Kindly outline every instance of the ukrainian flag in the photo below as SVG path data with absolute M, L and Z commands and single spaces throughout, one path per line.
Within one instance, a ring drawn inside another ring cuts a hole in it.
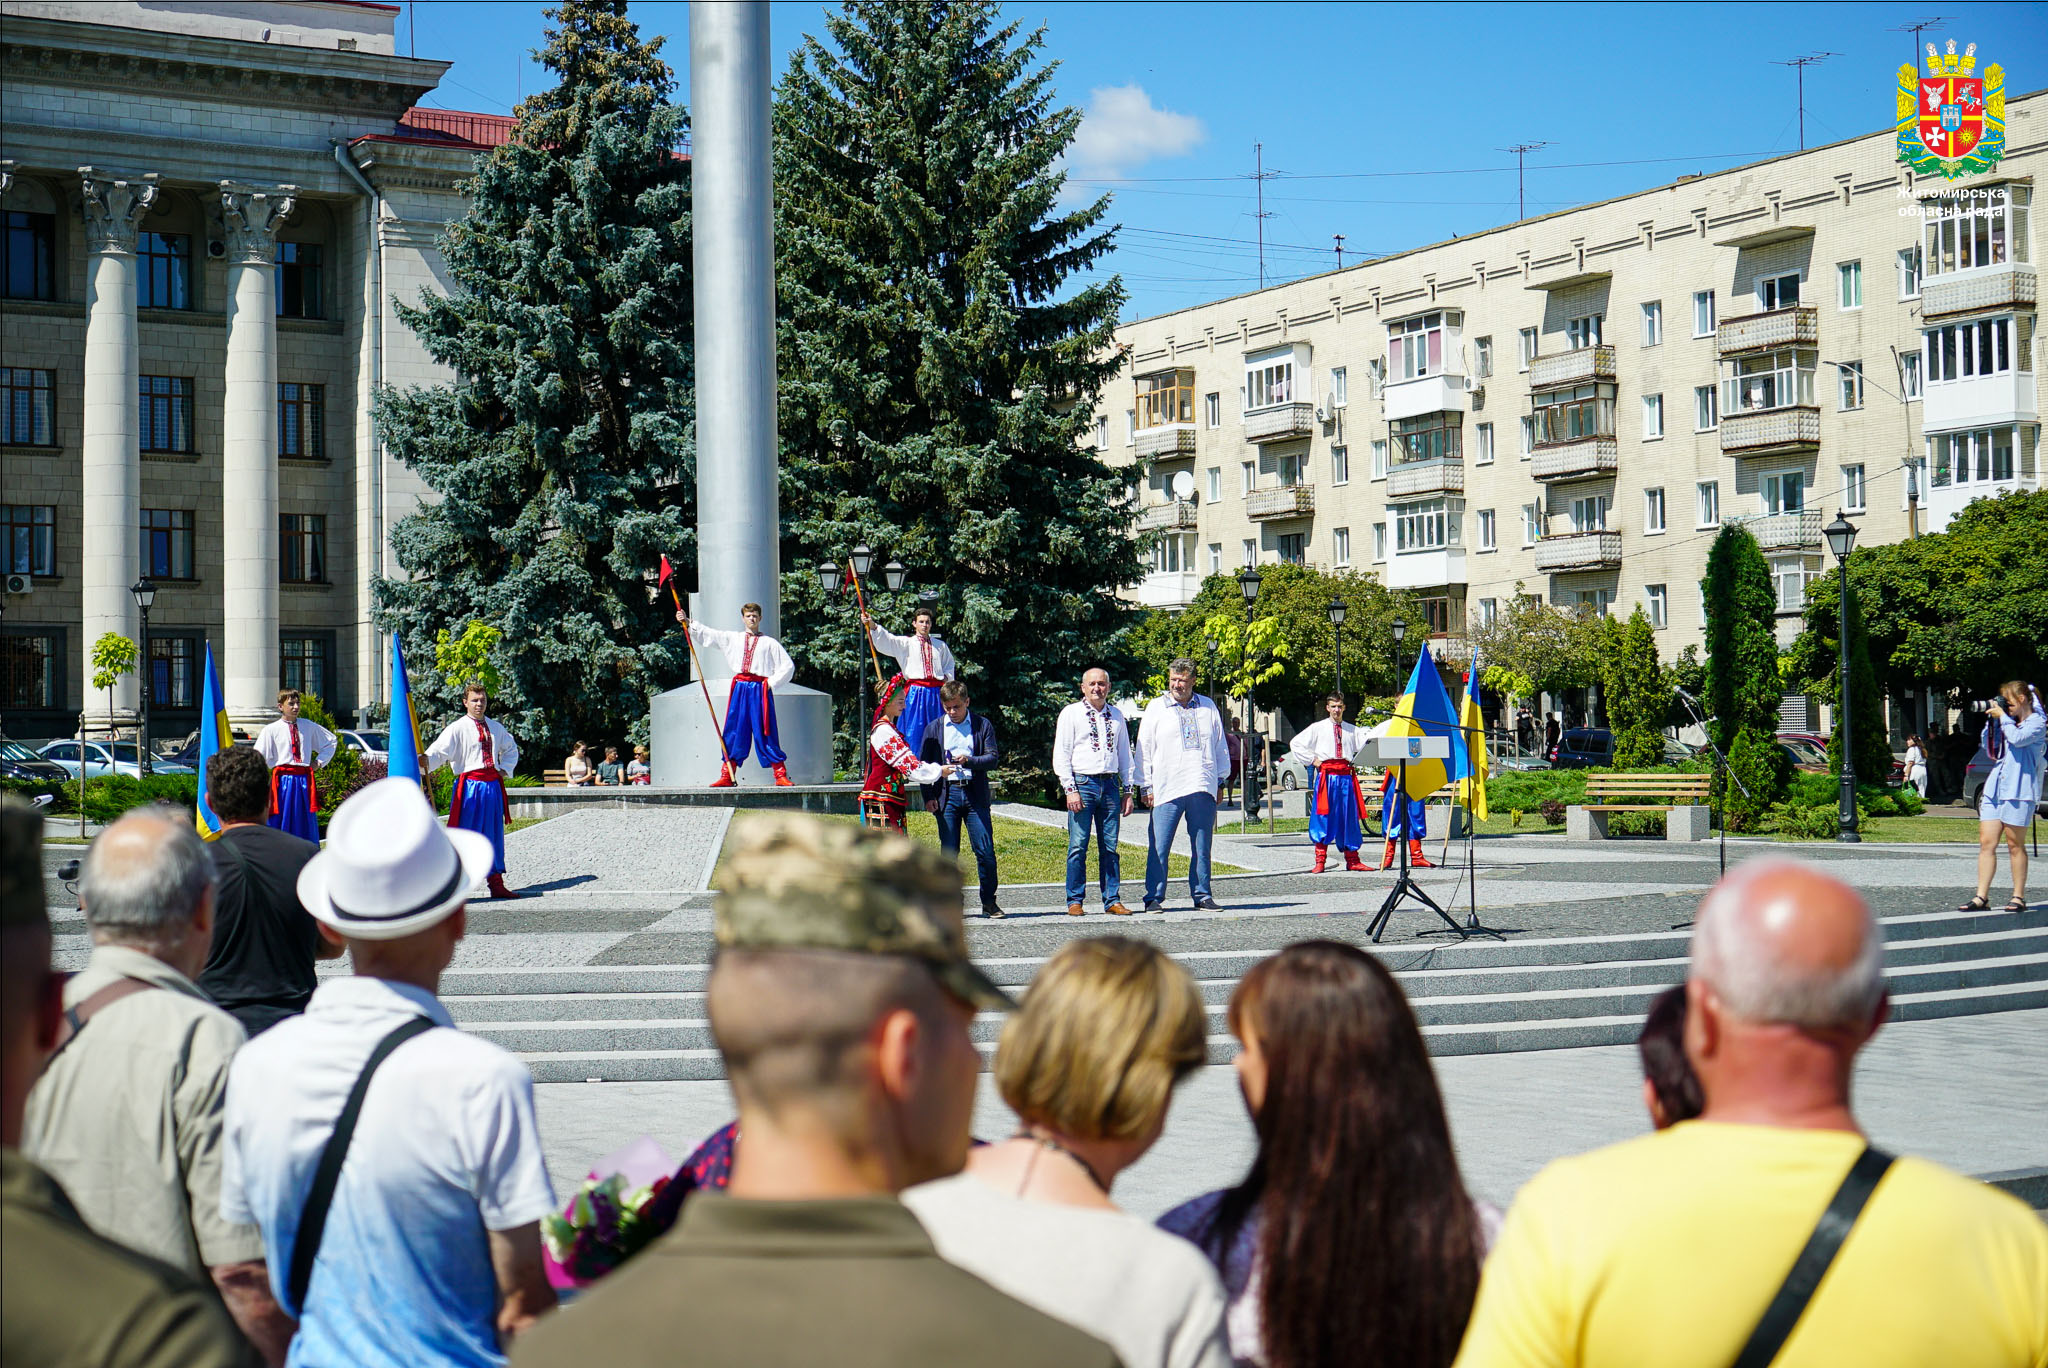
M 409 779 L 421 784 L 431 801 L 431 790 L 426 790 L 423 753 L 400 637 L 394 633 L 391 640 L 392 669 L 390 682 L 387 747 L 387 776 Z
M 212 646 L 209 640 L 206 649 L 199 742 L 197 799 L 195 807 L 195 823 L 202 840 L 215 841 L 224 829 L 224 823 L 210 806 L 207 790 L 208 761 L 216 754 L 234 744 Z
M 1426 643 L 1421 648 L 1404 695 L 1396 705 L 1394 717 L 1388 722 L 1387 736 L 1453 737 L 1452 756 L 1459 754 L 1458 726 L 1452 705 Z M 1412 800 L 1425 800 L 1451 780 L 1450 767 L 1441 759 L 1420 759 L 1407 762 L 1405 791 Z
M 1476 646 L 1466 676 L 1459 718 L 1463 731 L 1453 749 L 1453 778 L 1457 783 L 1460 803 L 1477 818 L 1485 818 L 1488 814 L 1486 791 L 1488 764 L 1484 735 L 1484 720 L 1477 691 L 1482 673 L 1480 653 Z

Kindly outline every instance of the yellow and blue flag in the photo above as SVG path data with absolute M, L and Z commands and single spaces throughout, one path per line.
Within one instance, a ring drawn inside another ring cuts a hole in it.
M 392 670 L 390 683 L 387 746 L 387 776 L 405 778 L 421 784 L 424 791 L 426 770 L 418 725 L 404 659 L 401 639 L 395 632 L 391 639 Z
M 1489 765 L 1485 744 L 1484 721 L 1478 691 L 1482 670 L 1480 651 L 1475 646 L 1465 678 L 1459 719 L 1462 729 L 1459 742 L 1454 743 L 1452 776 L 1457 785 L 1460 803 L 1477 818 L 1484 819 L 1488 816 L 1486 787 Z
M 1452 705 L 1426 643 L 1421 648 L 1405 692 L 1396 706 L 1386 734 L 1394 736 L 1452 737 L 1452 756 L 1459 754 L 1458 726 Z M 1406 767 L 1405 791 L 1412 800 L 1425 800 L 1451 781 L 1449 765 L 1442 759 L 1410 760 Z
M 208 763 L 214 755 L 234 744 L 212 646 L 209 640 L 206 648 L 199 736 L 197 800 L 195 806 L 195 823 L 202 840 L 213 841 L 219 837 L 226 824 L 210 806 L 207 788 Z

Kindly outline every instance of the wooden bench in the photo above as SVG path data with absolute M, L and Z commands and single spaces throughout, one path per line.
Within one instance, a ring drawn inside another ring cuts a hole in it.
M 1708 801 L 1712 779 L 1708 774 L 1618 774 L 1588 776 L 1586 788 L 1587 803 L 1566 808 L 1566 839 L 1588 842 L 1607 838 L 1607 815 L 1614 812 L 1662 812 L 1665 816 L 1665 840 L 1690 842 L 1706 840 L 1710 829 Z
M 544 771 L 544 785 L 550 787 L 567 785 L 566 768 L 552 768 Z

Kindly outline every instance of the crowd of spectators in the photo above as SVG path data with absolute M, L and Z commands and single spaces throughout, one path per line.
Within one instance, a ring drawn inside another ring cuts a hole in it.
M 1226 1017 L 1257 1152 L 1243 1178 L 1148 1222 L 1116 1203 L 1116 1181 L 1161 1138 L 1178 1084 L 1208 1059 L 1208 1007 L 1188 970 L 1143 938 L 1075 938 L 1053 953 L 1017 1004 L 968 958 L 958 866 L 899 834 L 778 813 L 740 825 L 721 871 L 706 1007 L 739 1113 L 686 1167 L 672 1229 L 562 1307 L 544 1269 L 539 1224 L 554 1211 L 528 1071 L 512 1054 L 456 1028 L 436 993 L 493 854 L 486 839 L 439 823 L 415 784 L 384 779 L 342 804 L 318 853 L 242 836 L 248 775 L 209 775 L 230 831 L 210 852 L 181 810 L 137 811 L 103 831 L 86 856 L 80 897 L 95 948 L 84 973 L 53 974 L 36 814 L 0 804 L 0 1159 L 5 1159 L 2 1360 L 11 1365 L 343 1365 L 964 1364 L 1224 1368 L 1228 1365 L 1933 1365 L 2038 1368 L 2048 1363 L 2048 1228 L 2019 1201 L 1927 1162 L 1871 1147 L 1850 1105 L 1853 1061 L 1887 1016 L 1880 927 L 1855 891 L 1813 866 L 1768 858 L 1742 864 L 1701 902 L 1686 983 L 1656 996 L 1639 1038 L 1647 1134 L 1543 1169 L 1503 1213 L 1467 1191 L 1423 1033 L 1400 985 L 1377 956 L 1336 939 L 1295 943 L 1250 968 L 1231 993 Z M 992 1070 L 1015 1131 L 971 1140 L 982 1014 L 1004 1015 Z M 314 958 L 346 950 L 352 972 L 311 983 Z

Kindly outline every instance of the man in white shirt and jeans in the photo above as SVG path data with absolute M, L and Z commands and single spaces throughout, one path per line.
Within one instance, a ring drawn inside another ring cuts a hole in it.
M 1067 706 L 1058 718 L 1052 764 L 1064 792 L 1069 817 L 1066 886 L 1068 916 L 1084 915 L 1087 847 L 1092 824 L 1097 838 L 1100 887 L 1106 913 L 1129 916 L 1130 909 L 1120 902 L 1119 821 L 1131 813 L 1133 793 L 1141 782 L 1123 713 L 1108 704 L 1109 676 L 1099 667 L 1085 671 L 1081 684 L 1082 700 Z
M 1150 703 L 1140 724 L 1136 761 L 1152 812 L 1144 911 L 1163 911 L 1172 842 L 1183 818 L 1188 825 L 1190 843 L 1189 887 L 1197 910 L 1222 911 L 1211 895 L 1211 854 L 1217 805 L 1230 764 L 1222 717 L 1214 703 L 1194 692 L 1196 667 L 1192 659 L 1175 659 L 1168 668 L 1168 692 Z
M 531 1075 L 508 1051 L 457 1029 L 435 991 L 464 931 L 464 904 L 484 883 L 494 856 L 486 835 L 439 825 L 415 782 L 393 777 L 368 786 L 337 809 L 326 846 L 301 871 L 298 896 L 328 937 L 347 942 L 356 974 L 323 982 L 305 1010 L 265 1032 L 236 1055 L 228 1076 L 221 1199 L 222 1217 L 260 1226 L 277 1303 L 300 1321 L 292 1362 L 386 1368 L 495 1368 L 505 1362 L 504 1344 L 556 1301 L 544 1271 L 538 1222 L 556 1208 L 537 1129 Z M 317 1200 L 331 1145 L 343 1158 L 324 1204 Z M 352 1131 L 339 1124 L 353 1101 L 358 1109 Z

